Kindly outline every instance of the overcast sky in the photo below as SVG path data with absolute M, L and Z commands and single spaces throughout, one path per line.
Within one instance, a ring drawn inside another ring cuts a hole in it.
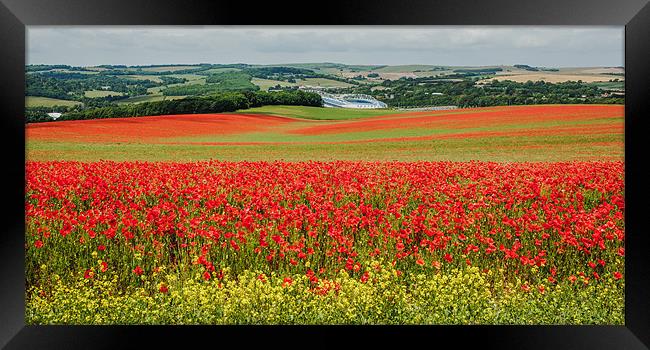
M 64 64 L 78 66 L 110 64 L 140 65 L 182 63 L 234 63 L 267 64 L 317 62 L 331 62 L 351 64 L 366 64 L 496 65 L 524 64 L 553 67 L 624 66 L 624 27 L 591 27 L 455 26 L 324 27 L 308 26 L 281 27 L 271 26 L 187 26 L 164 27 L 146 26 L 29 26 L 27 32 L 27 63 L 32 64 Z

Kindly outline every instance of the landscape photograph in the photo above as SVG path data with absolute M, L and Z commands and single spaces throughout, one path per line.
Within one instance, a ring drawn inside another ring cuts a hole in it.
M 625 107 L 624 28 L 608 26 L 379 26 L 116 26 L 27 26 L 25 78 L 25 321 L 31 325 L 112 325 L 135 324 L 192 325 L 327 325 L 332 324 L 453 325 L 624 325 L 625 308 L 625 178 L 624 143 Z

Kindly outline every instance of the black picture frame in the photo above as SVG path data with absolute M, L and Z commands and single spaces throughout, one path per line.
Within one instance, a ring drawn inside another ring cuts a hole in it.
M 422 343 L 425 347 L 450 346 L 454 348 L 545 349 L 647 349 L 650 345 L 650 258 L 646 251 L 650 244 L 650 233 L 645 229 L 650 208 L 648 185 L 644 171 L 644 148 L 650 110 L 648 106 L 650 69 L 650 7 L 647 0 L 608 1 L 604 0 L 545 1 L 501 0 L 496 1 L 448 0 L 428 2 L 369 0 L 351 2 L 337 1 L 306 3 L 261 2 L 117 0 L 107 1 L 73 0 L 0 0 L 0 53 L 2 146 L 3 202 L 0 241 L 0 268 L 3 281 L 0 285 L 0 345 L 10 349 L 55 348 L 149 348 L 179 346 L 186 348 L 205 342 L 214 347 L 227 345 L 226 340 L 233 340 L 236 346 L 345 346 L 353 344 L 368 346 L 395 341 L 399 344 Z M 482 326 L 340 327 L 328 326 L 304 327 L 105 326 L 26 326 L 24 319 L 24 230 L 25 132 L 24 128 L 25 28 L 32 25 L 233 25 L 237 24 L 286 25 L 608 25 L 625 26 L 625 119 L 626 257 L 625 326 Z

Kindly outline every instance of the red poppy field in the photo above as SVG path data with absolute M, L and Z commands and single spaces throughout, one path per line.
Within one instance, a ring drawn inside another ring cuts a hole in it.
M 32 324 L 488 324 L 624 324 L 625 237 L 624 163 L 622 157 L 622 106 L 527 106 L 396 114 L 343 121 L 315 121 L 250 114 L 160 117 L 44 123 L 27 127 L 26 193 L 26 255 L 27 323 Z M 404 161 L 390 161 L 374 152 L 377 147 L 420 155 Z M 437 148 L 458 147 L 443 157 L 436 157 Z M 518 153 L 513 161 L 491 161 L 496 153 L 505 158 Z M 151 155 L 166 151 L 170 158 Z
M 542 106 L 514 106 L 420 112 L 386 111 L 387 114 L 346 120 L 346 110 L 291 106 L 226 114 L 183 115 L 49 122 L 26 125 L 27 159 L 41 161 L 53 160 L 180 161 L 208 160 L 245 161 L 365 160 L 370 161 L 467 161 L 471 160 L 512 161 L 623 160 L 624 107 L 619 105 L 546 105 Z M 307 116 L 324 112 L 320 120 L 282 116 L 288 110 Z

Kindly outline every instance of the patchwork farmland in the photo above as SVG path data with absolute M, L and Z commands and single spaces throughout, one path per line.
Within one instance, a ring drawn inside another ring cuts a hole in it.
M 379 110 L 361 111 L 292 106 L 271 106 L 232 113 L 201 115 L 182 115 L 53 122 L 27 124 L 27 159 L 36 161 L 53 160 L 135 160 L 158 161 L 217 160 L 235 161 L 248 160 L 274 161 L 336 160 L 401 161 L 467 161 L 471 160 L 504 161 L 623 160 L 624 107 L 617 105 L 545 105 L 541 106 L 519 106 L 415 112 Z

